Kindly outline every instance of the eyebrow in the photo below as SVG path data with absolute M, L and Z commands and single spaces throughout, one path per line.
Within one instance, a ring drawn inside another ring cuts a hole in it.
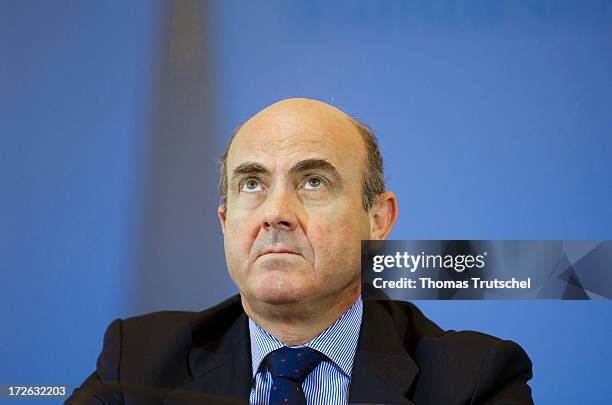
M 302 172 L 314 170 L 326 171 L 334 177 L 340 187 L 343 183 L 342 177 L 333 164 L 326 160 L 322 159 L 307 159 L 298 162 L 292 166 L 288 173 L 291 175 L 296 175 Z M 260 163 L 250 161 L 239 164 L 233 171 L 232 182 L 234 182 L 236 178 L 246 174 L 261 174 L 270 175 L 270 170 Z
M 255 174 L 260 173 L 269 174 L 270 172 L 266 167 L 259 163 L 255 162 L 246 162 L 237 166 L 233 171 L 232 179 L 244 174 Z
M 307 159 L 297 162 L 289 171 L 289 175 L 295 175 L 301 172 L 314 170 L 325 171 L 330 173 L 342 185 L 342 178 L 337 170 L 334 165 L 326 160 L 322 159 Z

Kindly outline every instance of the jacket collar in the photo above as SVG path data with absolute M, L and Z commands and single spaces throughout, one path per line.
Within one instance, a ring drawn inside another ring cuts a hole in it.
M 192 325 L 192 334 L 193 346 L 189 353 L 187 361 L 190 374 L 192 381 L 180 387 L 171 393 L 164 403 L 167 405 L 196 403 L 217 404 L 247 404 L 251 388 L 251 358 L 248 325 L 248 319 L 242 308 L 239 296 L 235 296 L 210 310 L 199 313 Z
M 380 404 L 398 404 L 409 405 L 413 403 L 406 397 L 419 371 L 418 366 L 409 354 L 406 347 L 412 347 L 412 335 L 410 331 L 410 324 L 404 313 L 397 312 L 392 314 L 391 301 L 377 301 L 364 299 L 364 307 L 363 320 L 356 352 L 349 393 L 349 400 L 351 404 L 373 403 Z

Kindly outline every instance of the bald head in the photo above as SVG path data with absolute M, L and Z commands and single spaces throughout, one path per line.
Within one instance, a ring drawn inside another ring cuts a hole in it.
M 258 143 L 268 145 L 272 153 L 300 153 L 291 149 L 296 138 L 300 138 L 302 146 L 308 148 L 323 148 L 330 146 L 342 150 L 344 155 L 362 163 L 362 207 L 367 211 L 371 208 L 378 194 L 384 192 L 384 180 L 382 166 L 382 159 L 375 137 L 367 126 L 355 120 L 336 107 L 320 101 L 302 98 L 292 98 L 279 101 L 263 109 L 237 128 L 231 137 L 220 160 L 220 186 L 221 204 L 225 210 L 227 206 L 228 180 L 228 160 L 231 160 L 232 150 L 237 147 L 248 148 Z
M 354 122 L 349 116 L 337 108 L 326 103 L 320 101 L 302 98 L 292 98 L 279 101 L 267 107 L 256 114 L 247 121 L 237 133 L 238 138 L 241 132 L 255 129 L 259 131 L 267 132 L 280 129 L 286 130 L 293 126 L 303 131 L 308 131 L 314 128 L 326 128 L 327 136 L 353 136 L 356 141 L 359 134 Z

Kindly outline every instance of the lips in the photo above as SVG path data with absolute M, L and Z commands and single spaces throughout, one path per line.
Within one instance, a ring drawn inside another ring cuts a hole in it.
M 300 254 L 292 250 L 285 248 L 272 248 L 270 249 L 266 249 L 262 250 L 258 256 L 259 257 L 263 256 L 267 254 L 281 253 L 298 255 Z

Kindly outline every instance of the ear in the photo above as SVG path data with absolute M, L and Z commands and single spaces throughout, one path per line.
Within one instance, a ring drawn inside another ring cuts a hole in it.
M 222 205 L 219 205 L 217 211 L 221 226 L 223 234 L 225 234 L 225 227 L 226 217 L 226 213 Z
M 385 192 L 379 195 L 374 205 L 370 210 L 370 240 L 382 240 L 386 239 L 394 224 L 397 218 L 398 213 L 396 196 L 391 192 Z

